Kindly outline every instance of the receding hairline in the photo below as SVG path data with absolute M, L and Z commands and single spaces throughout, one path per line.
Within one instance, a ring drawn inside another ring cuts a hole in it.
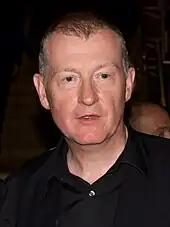
M 121 41 L 119 35 L 114 31 L 110 28 L 108 27 L 104 28 L 102 28 L 96 29 L 91 32 L 88 37 L 83 36 L 83 34 L 81 35 L 77 35 L 73 33 L 63 33 L 62 31 L 58 30 L 56 30 L 48 35 L 48 38 L 47 36 L 43 43 L 44 51 L 45 49 L 47 54 L 48 50 L 47 52 L 48 46 L 48 44 L 54 36 L 54 40 L 57 36 L 61 37 L 64 36 L 68 37 L 72 37 L 79 38 L 81 40 L 87 41 L 88 40 L 92 38 L 93 38 L 93 36 L 102 34 L 102 35 L 104 34 L 105 36 L 104 32 L 109 32 L 113 35 L 113 39 L 116 38 L 116 39 L 119 43 L 121 48 Z M 114 39 L 113 41 L 115 41 Z
M 85 15 L 80 13 L 76 14 L 65 16 L 63 20 L 62 20 L 58 23 L 53 24 L 46 32 L 41 42 L 39 58 L 39 70 L 41 74 L 45 69 L 45 61 L 47 66 L 48 58 L 48 56 L 47 45 L 52 36 L 55 34 L 78 37 L 84 39 L 89 39 L 92 35 L 96 34 L 101 30 L 107 29 L 113 32 L 114 34 L 118 39 L 119 40 L 123 58 L 123 62 L 126 73 L 130 65 L 129 57 L 128 53 L 125 40 L 122 33 L 119 30 L 116 26 L 111 24 L 104 20 L 100 19 L 95 15 L 87 14 Z
M 44 36 L 44 38 L 49 36 L 52 33 L 56 31 L 66 35 L 74 35 L 80 37 L 82 37 L 88 39 L 88 37 L 92 34 L 90 33 L 94 33 L 99 30 L 105 28 L 109 28 L 117 33 L 118 35 L 119 36 L 123 38 L 123 35 L 117 27 L 109 22 L 105 19 L 102 18 L 102 17 L 90 12 L 85 12 L 87 13 L 82 12 L 78 13 L 74 12 L 66 15 L 58 20 L 55 21 L 47 30 Z

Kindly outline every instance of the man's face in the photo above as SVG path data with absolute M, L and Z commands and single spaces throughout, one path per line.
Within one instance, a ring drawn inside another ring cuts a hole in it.
M 69 139 L 83 145 L 95 144 L 99 144 L 103 142 L 119 131 L 119 127 L 123 125 L 122 119 L 125 101 L 126 101 L 130 98 L 133 85 L 134 75 L 134 68 L 129 69 L 128 74 L 126 79 L 125 71 L 123 65 L 122 52 L 119 39 L 111 30 L 105 29 L 93 35 L 87 40 L 78 37 L 53 34 L 47 45 L 48 55 L 50 65 L 45 85 L 41 76 L 36 74 L 34 77 L 34 82 L 42 104 L 46 109 L 50 109 L 55 122 L 67 139 Z

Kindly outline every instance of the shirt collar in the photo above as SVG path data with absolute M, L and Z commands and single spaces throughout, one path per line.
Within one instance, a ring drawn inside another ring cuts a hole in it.
M 128 137 L 124 150 L 119 158 L 119 163 L 122 164 L 127 164 L 135 168 L 145 175 L 147 175 L 147 164 L 146 166 L 144 147 L 142 143 L 142 141 L 138 133 L 135 131 L 130 127 L 128 127 Z M 51 154 L 48 159 L 44 164 L 43 169 L 44 175 L 44 179 L 46 178 L 47 181 L 53 177 L 57 177 L 58 179 L 62 181 L 63 177 L 70 173 L 68 172 L 67 159 L 66 157 L 68 149 L 67 143 L 66 143 L 64 138 L 61 138 L 61 139 L 56 147 L 51 149 Z
M 128 127 L 128 136 L 127 143 L 126 143 L 124 151 L 122 152 L 121 163 L 128 164 L 135 168 L 145 175 L 147 176 L 147 168 L 145 150 L 140 134 L 134 130 L 129 126 Z

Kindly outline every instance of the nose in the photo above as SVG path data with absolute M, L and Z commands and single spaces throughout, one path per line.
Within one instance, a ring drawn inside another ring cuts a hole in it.
M 92 83 L 91 81 L 83 81 L 82 86 L 81 84 L 78 100 L 78 102 L 83 104 L 87 106 L 90 106 L 95 104 L 99 100 L 96 88 L 95 87 Z

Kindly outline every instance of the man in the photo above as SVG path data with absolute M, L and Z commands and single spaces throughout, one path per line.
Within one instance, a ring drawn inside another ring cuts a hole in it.
M 144 102 L 140 103 L 138 103 L 133 105 L 131 110 L 130 119 L 129 119 L 131 126 L 136 130 L 145 133 L 149 134 L 166 138 L 170 138 L 170 119 L 168 114 L 166 110 L 162 107 L 156 104 Z
M 57 147 L 30 162 L 16 175 L 8 179 L 7 184 L 6 198 L 1 210 L 0 219 L 0 226 L 20 227 L 73 226 L 122 227 L 129 226 L 133 227 L 170 226 L 170 167 L 169 163 L 170 157 L 169 149 L 170 141 L 141 134 L 127 128 L 123 123 L 124 105 L 131 95 L 135 73 L 134 68 L 129 67 L 128 54 L 122 34 L 114 27 L 90 14 L 70 14 L 52 26 L 44 36 L 40 53 L 40 74 L 34 74 L 34 83 L 43 107 L 51 111 L 54 121 L 61 130 L 64 136 Z

